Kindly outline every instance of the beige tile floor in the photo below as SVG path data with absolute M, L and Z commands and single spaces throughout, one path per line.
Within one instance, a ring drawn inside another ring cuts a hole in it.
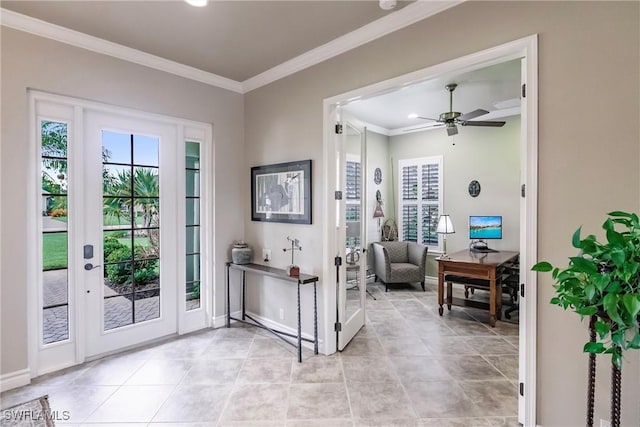
M 518 324 L 499 322 L 496 328 L 486 326 L 487 312 L 456 307 L 439 318 L 433 285 L 423 292 L 416 287 L 402 286 L 385 293 L 379 284 L 369 286 L 377 300 L 367 299 L 367 324 L 342 353 L 330 356 L 315 356 L 305 351 L 303 364 L 297 364 L 294 349 L 256 328 L 237 325 L 230 329 L 210 330 L 85 364 L 63 372 L 35 379 L 32 385 L 2 393 L 0 407 L 5 408 L 40 395 L 49 394 L 52 410 L 68 412 L 71 418 L 66 421 L 56 421 L 57 425 L 124 426 L 337 426 L 517 426 L 517 392 Z

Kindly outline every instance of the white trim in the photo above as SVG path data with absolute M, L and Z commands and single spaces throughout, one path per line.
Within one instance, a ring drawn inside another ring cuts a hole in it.
M 29 367 L 24 369 L 7 373 L 0 376 L 0 392 L 2 392 L 26 385 L 30 383 L 31 376 Z
M 392 13 L 274 67 L 244 81 L 240 82 L 119 44 L 18 13 L 4 8 L 0 8 L 0 24 L 4 26 L 127 61 L 227 90 L 243 94 L 310 67 L 420 21 L 462 3 L 465 0 L 450 0 L 439 2 L 419 0 L 397 11 Z
M 389 14 L 360 28 L 304 53 L 294 58 L 246 80 L 242 84 L 245 93 L 258 88 L 327 60 L 348 51 L 415 23 L 462 3 L 460 0 L 441 2 L 417 1 L 395 12 Z
M 132 48 L 60 26 L 2 8 L 0 12 L 0 19 L 1 25 L 67 44 L 141 65 L 213 86 L 239 93 L 243 93 L 243 83 L 173 61 Z
M 359 97 L 373 96 L 411 84 L 456 72 L 461 73 L 520 58 L 526 58 L 527 96 L 523 101 L 522 122 L 526 127 L 523 144 L 522 156 L 526 156 L 525 163 L 526 169 L 523 179 L 527 190 L 525 203 L 527 220 L 524 229 L 525 245 L 521 240 L 521 264 L 526 274 L 524 278 L 528 291 L 520 306 L 521 317 L 526 323 L 525 346 L 520 349 L 525 352 L 525 366 L 519 369 L 524 369 L 525 387 L 524 399 L 525 403 L 524 426 L 536 425 L 536 407 L 537 403 L 536 376 L 536 310 L 537 306 L 536 285 L 536 275 L 530 271 L 530 267 L 535 263 L 537 255 L 537 187 L 538 107 L 537 34 L 529 36 L 420 70 L 346 92 L 323 100 L 323 134 L 325 178 L 323 199 L 324 203 L 323 210 L 326 220 L 323 227 L 323 277 L 334 277 L 333 255 L 328 248 L 334 247 L 333 227 L 335 226 L 332 216 L 336 205 L 332 194 L 335 187 L 333 152 L 334 137 L 332 130 L 336 116 L 336 109 Z M 325 345 L 329 354 L 336 351 L 332 309 L 335 313 L 335 284 L 330 282 L 323 288 L 324 306 L 324 326 L 326 337 Z

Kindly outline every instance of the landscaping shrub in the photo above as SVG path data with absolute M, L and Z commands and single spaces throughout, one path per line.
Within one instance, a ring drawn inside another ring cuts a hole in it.
M 115 247 L 106 258 L 107 262 L 112 264 L 107 265 L 106 270 L 107 276 L 110 281 L 116 284 L 123 284 L 131 281 L 132 263 L 134 270 L 134 278 L 136 286 L 141 286 L 152 282 L 157 279 L 158 275 L 156 270 L 158 265 L 158 259 L 146 260 L 137 260 L 131 263 L 131 249 L 113 239 L 122 247 Z M 139 245 L 134 246 L 135 258 L 142 258 L 146 255 L 144 249 Z

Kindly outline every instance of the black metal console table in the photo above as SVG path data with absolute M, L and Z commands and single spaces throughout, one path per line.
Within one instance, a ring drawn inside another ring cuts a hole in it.
M 312 275 L 302 274 L 298 277 L 292 277 L 287 274 L 285 270 L 252 263 L 248 264 L 235 264 L 231 262 L 226 262 L 226 290 L 227 294 L 226 305 L 227 316 L 226 323 L 226 327 L 230 329 L 231 319 L 256 326 L 269 331 L 280 338 L 285 342 L 297 348 L 298 358 L 298 362 L 302 362 L 302 342 L 303 340 L 314 344 L 314 353 L 318 354 L 317 300 L 317 292 L 316 285 L 318 281 L 318 277 Z M 270 277 L 297 284 L 297 336 L 286 332 L 272 329 L 255 319 L 246 313 L 245 304 L 245 276 L 246 272 Z M 314 339 L 303 338 L 301 334 L 301 318 L 300 285 L 313 283 L 314 295 Z M 235 318 L 231 316 L 230 305 L 230 269 L 242 271 L 242 305 L 241 309 L 242 319 Z M 296 344 L 289 341 L 284 336 L 297 338 Z M 252 320 L 249 322 L 245 319 Z

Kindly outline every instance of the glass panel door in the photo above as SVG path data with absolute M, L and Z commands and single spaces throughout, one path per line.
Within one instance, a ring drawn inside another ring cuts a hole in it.
M 366 155 L 365 144 L 366 140 L 365 129 L 351 122 L 345 122 L 343 126 L 343 134 L 339 149 L 340 164 L 338 168 L 338 178 L 339 188 L 343 195 L 342 200 L 338 202 L 340 206 L 337 231 L 338 251 L 343 260 L 339 276 L 338 307 L 338 316 L 341 329 L 338 333 L 338 349 L 342 351 L 364 324 L 364 308 L 366 292 L 366 279 L 367 263 L 365 234 L 366 220 L 364 212 L 366 190 L 365 185 Z
M 92 257 L 85 257 L 87 304 L 87 355 L 100 354 L 176 332 L 177 300 L 177 236 L 184 230 L 178 225 L 176 208 L 178 164 L 177 160 L 178 146 L 175 126 L 143 120 L 132 120 L 122 116 L 87 111 L 85 123 L 85 142 L 84 151 L 86 168 L 85 197 L 86 232 L 84 244 L 94 247 Z

